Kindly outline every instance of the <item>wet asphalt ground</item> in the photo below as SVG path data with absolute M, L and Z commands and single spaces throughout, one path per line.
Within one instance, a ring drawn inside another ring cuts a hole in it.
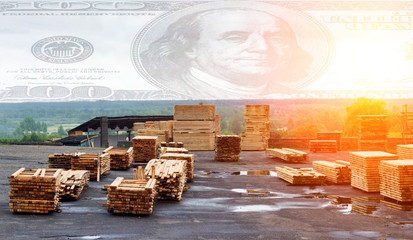
M 47 154 L 82 152 L 95 153 L 102 152 L 101 148 L 60 147 L 44 146 L 0 146 L 0 239 L 413 239 L 413 204 L 401 204 L 382 197 L 377 193 L 366 193 L 347 185 L 303 186 L 292 186 L 277 177 L 273 171 L 276 166 L 311 167 L 311 161 L 320 160 L 348 160 L 348 151 L 342 151 L 335 153 L 310 153 L 310 163 L 288 164 L 283 161 L 266 157 L 263 151 L 242 152 L 239 162 L 231 163 L 215 162 L 213 151 L 194 151 L 195 157 L 195 176 L 189 190 L 184 193 L 182 201 L 158 201 L 155 205 L 153 214 L 149 216 L 116 215 L 108 212 L 102 205 L 106 200 L 106 192 L 102 190 L 103 186 L 110 183 L 119 176 L 132 179 L 133 171 L 112 171 L 99 182 L 91 182 L 89 188 L 82 193 L 79 200 L 61 203 L 60 212 L 43 215 L 10 213 L 8 205 L 10 188 L 8 177 L 21 167 L 30 168 L 47 168 Z M 247 175 L 256 174 L 258 170 L 267 170 L 261 175 Z

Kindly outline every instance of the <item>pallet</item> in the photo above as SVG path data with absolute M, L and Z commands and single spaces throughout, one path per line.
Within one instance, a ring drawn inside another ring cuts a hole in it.
M 277 176 L 293 185 L 321 185 L 325 183 L 326 181 L 326 175 L 316 172 L 311 169 L 307 168 L 302 168 L 296 169 L 288 167 L 281 168 L 279 167 L 274 168 L 277 172 Z
M 308 160 L 308 154 L 305 152 L 289 148 L 267 148 L 266 151 L 266 155 L 269 156 L 278 158 L 283 160 L 287 162 L 297 163 L 302 162 L 307 162 Z

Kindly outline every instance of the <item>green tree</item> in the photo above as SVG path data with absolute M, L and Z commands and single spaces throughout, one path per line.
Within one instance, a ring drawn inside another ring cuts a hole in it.
M 233 116 L 230 121 L 229 126 L 230 124 L 230 129 L 233 134 L 239 135 L 243 130 L 242 122 L 237 117 Z
M 58 130 L 57 134 L 61 136 L 66 136 L 67 134 L 64 129 L 62 125 L 61 124 L 58 128 Z

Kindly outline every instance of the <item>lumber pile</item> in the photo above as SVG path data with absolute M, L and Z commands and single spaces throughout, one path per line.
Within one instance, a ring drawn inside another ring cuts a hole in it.
M 135 136 L 156 136 L 158 137 L 158 141 L 167 142 L 169 139 L 169 134 L 167 130 L 163 130 L 151 129 L 145 128 L 147 129 L 139 129 L 139 130 L 135 132 Z
M 152 159 L 157 158 L 158 150 L 158 137 L 156 136 L 137 136 L 132 139 L 133 147 L 133 160 L 134 162 L 145 161 L 149 161 Z
M 387 146 L 388 122 L 388 115 L 359 115 L 359 122 L 360 126 L 359 131 L 359 151 L 385 151 Z
M 338 161 L 334 162 L 322 161 L 314 161 L 313 163 L 313 167 L 314 171 L 324 174 L 327 178 L 327 181 L 337 184 L 350 184 L 351 180 L 351 174 L 350 163 L 348 162 L 338 160 Z
M 165 153 L 160 156 L 160 159 L 167 160 L 184 160 L 187 162 L 186 165 L 186 169 L 185 171 L 186 177 L 189 182 L 193 180 L 194 176 L 194 154 L 173 153 L 172 153 Z
M 380 180 L 379 169 L 378 167 L 381 161 L 386 160 L 397 160 L 397 155 L 380 151 L 363 151 L 361 152 L 350 152 L 349 157 L 351 165 L 351 186 L 362 190 L 368 192 L 380 192 Z
M 10 176 L 10 200 L 9 205 L 11 213 L 12 212 L 43 213 L 43 214 L 56 211 L 59 204 L 60 176 L 61 178 L 62 169 L 29 169 L 21 168 Z
M 275 169 L 277 172 L 277 176 L 293 185 L 320 185 L 326 182 L 326 175 L 314 171 L 310 168 L 302 168 L 296 169 L 285 166 L 284 168 L 276 167 Z
M 183 148 L 184 146 L 183 142 L 162 142 L 160 143 L 161 147 L 172 147 L 179 148 Z
M 56 153 L 52 155 L 48 155 L 48 166 L 49 168 L 64 169 L 71 169 L 71 164 L 72 154 L 58 153 Z
M 337 144 L 337 150 L 341 150 L 341 140 L 342 132 L 332 131 L 330 132 L 317 132 L 317 140 L 335 140 Z
M 399 159 L 413 159 L 413 144 L 409 144 L 405 145 L 397 145 L 396 149 Z
M 59 195 L 61 200 L 77 200 L 82 192 L 82 191 L 87 189 L 88 185 L 89 185 L 90 175 L 89 171 L 85 170 L 69 170 L 67 171 L 63 171 L 60 180 L 60 191 Z
M 215 113 L 215 105 L 174 105 L 174 116 L 173 135 L 174 141 L 183 142 L 188 150 L 215 150 L 215 140 L 216 130 L 219 126 L 216 126 Z
M 101 175 L 105 175 L 109 173 L 110 169 L 110 158 L 108 153 L 100 154 L 79 153 L 75 153 L 73 156 L 72 161 L 72 170 L 88 170 L 90 173 L 90 179 L 98 179 L 99 182 L 99 180 Z
M 241 150 L 241 145 L 240 147 L 241 139 L 239 136 L 235 135 L 217 135 L 216 137 L 215 160 L 215 161 L 230 162 L 234 162 L 239 161 L 239 157 Z
M 132 155 L 133 149 L 132 147 L 128 148 L 115 148 L 112 146 L 103 151 L 103 153 L 108 153 L 110 158 L 110 169 L 123 170 L 129 169 L 130 166 L 132 161 Z
M 241 142 L 241 150 L 265 150 L 268 146 L 268 140 L 270 137 L 270 129 L 269 112 L 270 108 L 269 105 L 246 105 L 246 110 L 244 113 L 246 131 L 242 133 Z
M 133 125 L 133 130 L 135 134 L 138 130 L 142 129 L 145 129 L 145 123 L 143 122 L 135 122 Z
M 380 180 L 380 194 L 386 197 L 402 202 L 408 202 L 413 201 L 413 160 L 393 160 L 389 161 L 382 161 L 379 166 Z
M 284 161 L 293 163 L 304 162 L 308 161 L 308 154 L 305 152 L 289 148 L 267 148 L 266 151 L 266 155 L 278 158 L 284 160 Z
M 310 139 L 309 144 L 310 151 L 315 152 L 319 151 L 326 152 L 337 152 L 337 141 L 335 140 L 311 140 Z
M 186 161 L 176 160 L 169 160 L 153 159 L 149 161 L 144 171 L 145 176 L 147 179 L 152 178 L 152 174 L 157 181 L 157 186 L 158 192 L 157 199 L 179 200 L 178 201 L 182 200 L 182 195 L 186 181 L 186 176 L 185 172 L 186 166 Z
M 172 153 L 180 153 L 187 154 L 190 152 L 185 148 L 169 147 L 161 147 L 161 154 Z
M 215 134 L 217 135 L 221 135 L 221 128 L 220 126 L 221 118 L 219 114 L 216 114 L 215 117 Z

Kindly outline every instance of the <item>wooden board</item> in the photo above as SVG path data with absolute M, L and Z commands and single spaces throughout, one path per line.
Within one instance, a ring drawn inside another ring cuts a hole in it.
M 174 132 L 174 141 L 179 142 L 183 142 L 185 146 L 186 149 L 191 150 L 209 150 L 211 151 L 215 149 L 215 133 L 213 132 L 198 133 L 178 132 Z
M 72 154 L 60 153 L 56 153 L 52 155 L 48 155 L 48 166 L 49 168 L 64 169 L 71 169 L 71 164 Z
M 337 152 L 337 141 L 335 140 L 311 140 L 310 139 L 309 144 L 310 151 L 315 152 Z
M 82 192 L 88 188 L 90 178 L 90 174 L 89 171 L 83 170 L 66 170 L 68 171 L 63 171 L 60 180 L 60 187 L 59 196 L 62 201 L 65 200 L 77 200 Z
M 302 162 L 307 162 L 308 160 L 308 155 L 307 153 L 302 151 L 289 148 L 267 148 L 266 151 L 266 155 L 269 156 L 275 157 L 283 160 L 287 162 L 297 163 Z
M 195 162 L 194 164 L 195 159 L 194 154 L 174 153 L 165 153 L 160 156 L 160 159 L 167 160 L 182 160 L 187 161 L 186 166 L 185 174 L 188 181 L 192 181 L 194 177 L 194 168 Z
M 311 169 L 306 168 L 302 168 L 296 169 L 288 167 L 281 168 L 279 167 L 274 168 L 277 172 L 277 176 L 293 185 L 320 185 L 326 182 L 326 176 L 323 174 L 316 172 Z

